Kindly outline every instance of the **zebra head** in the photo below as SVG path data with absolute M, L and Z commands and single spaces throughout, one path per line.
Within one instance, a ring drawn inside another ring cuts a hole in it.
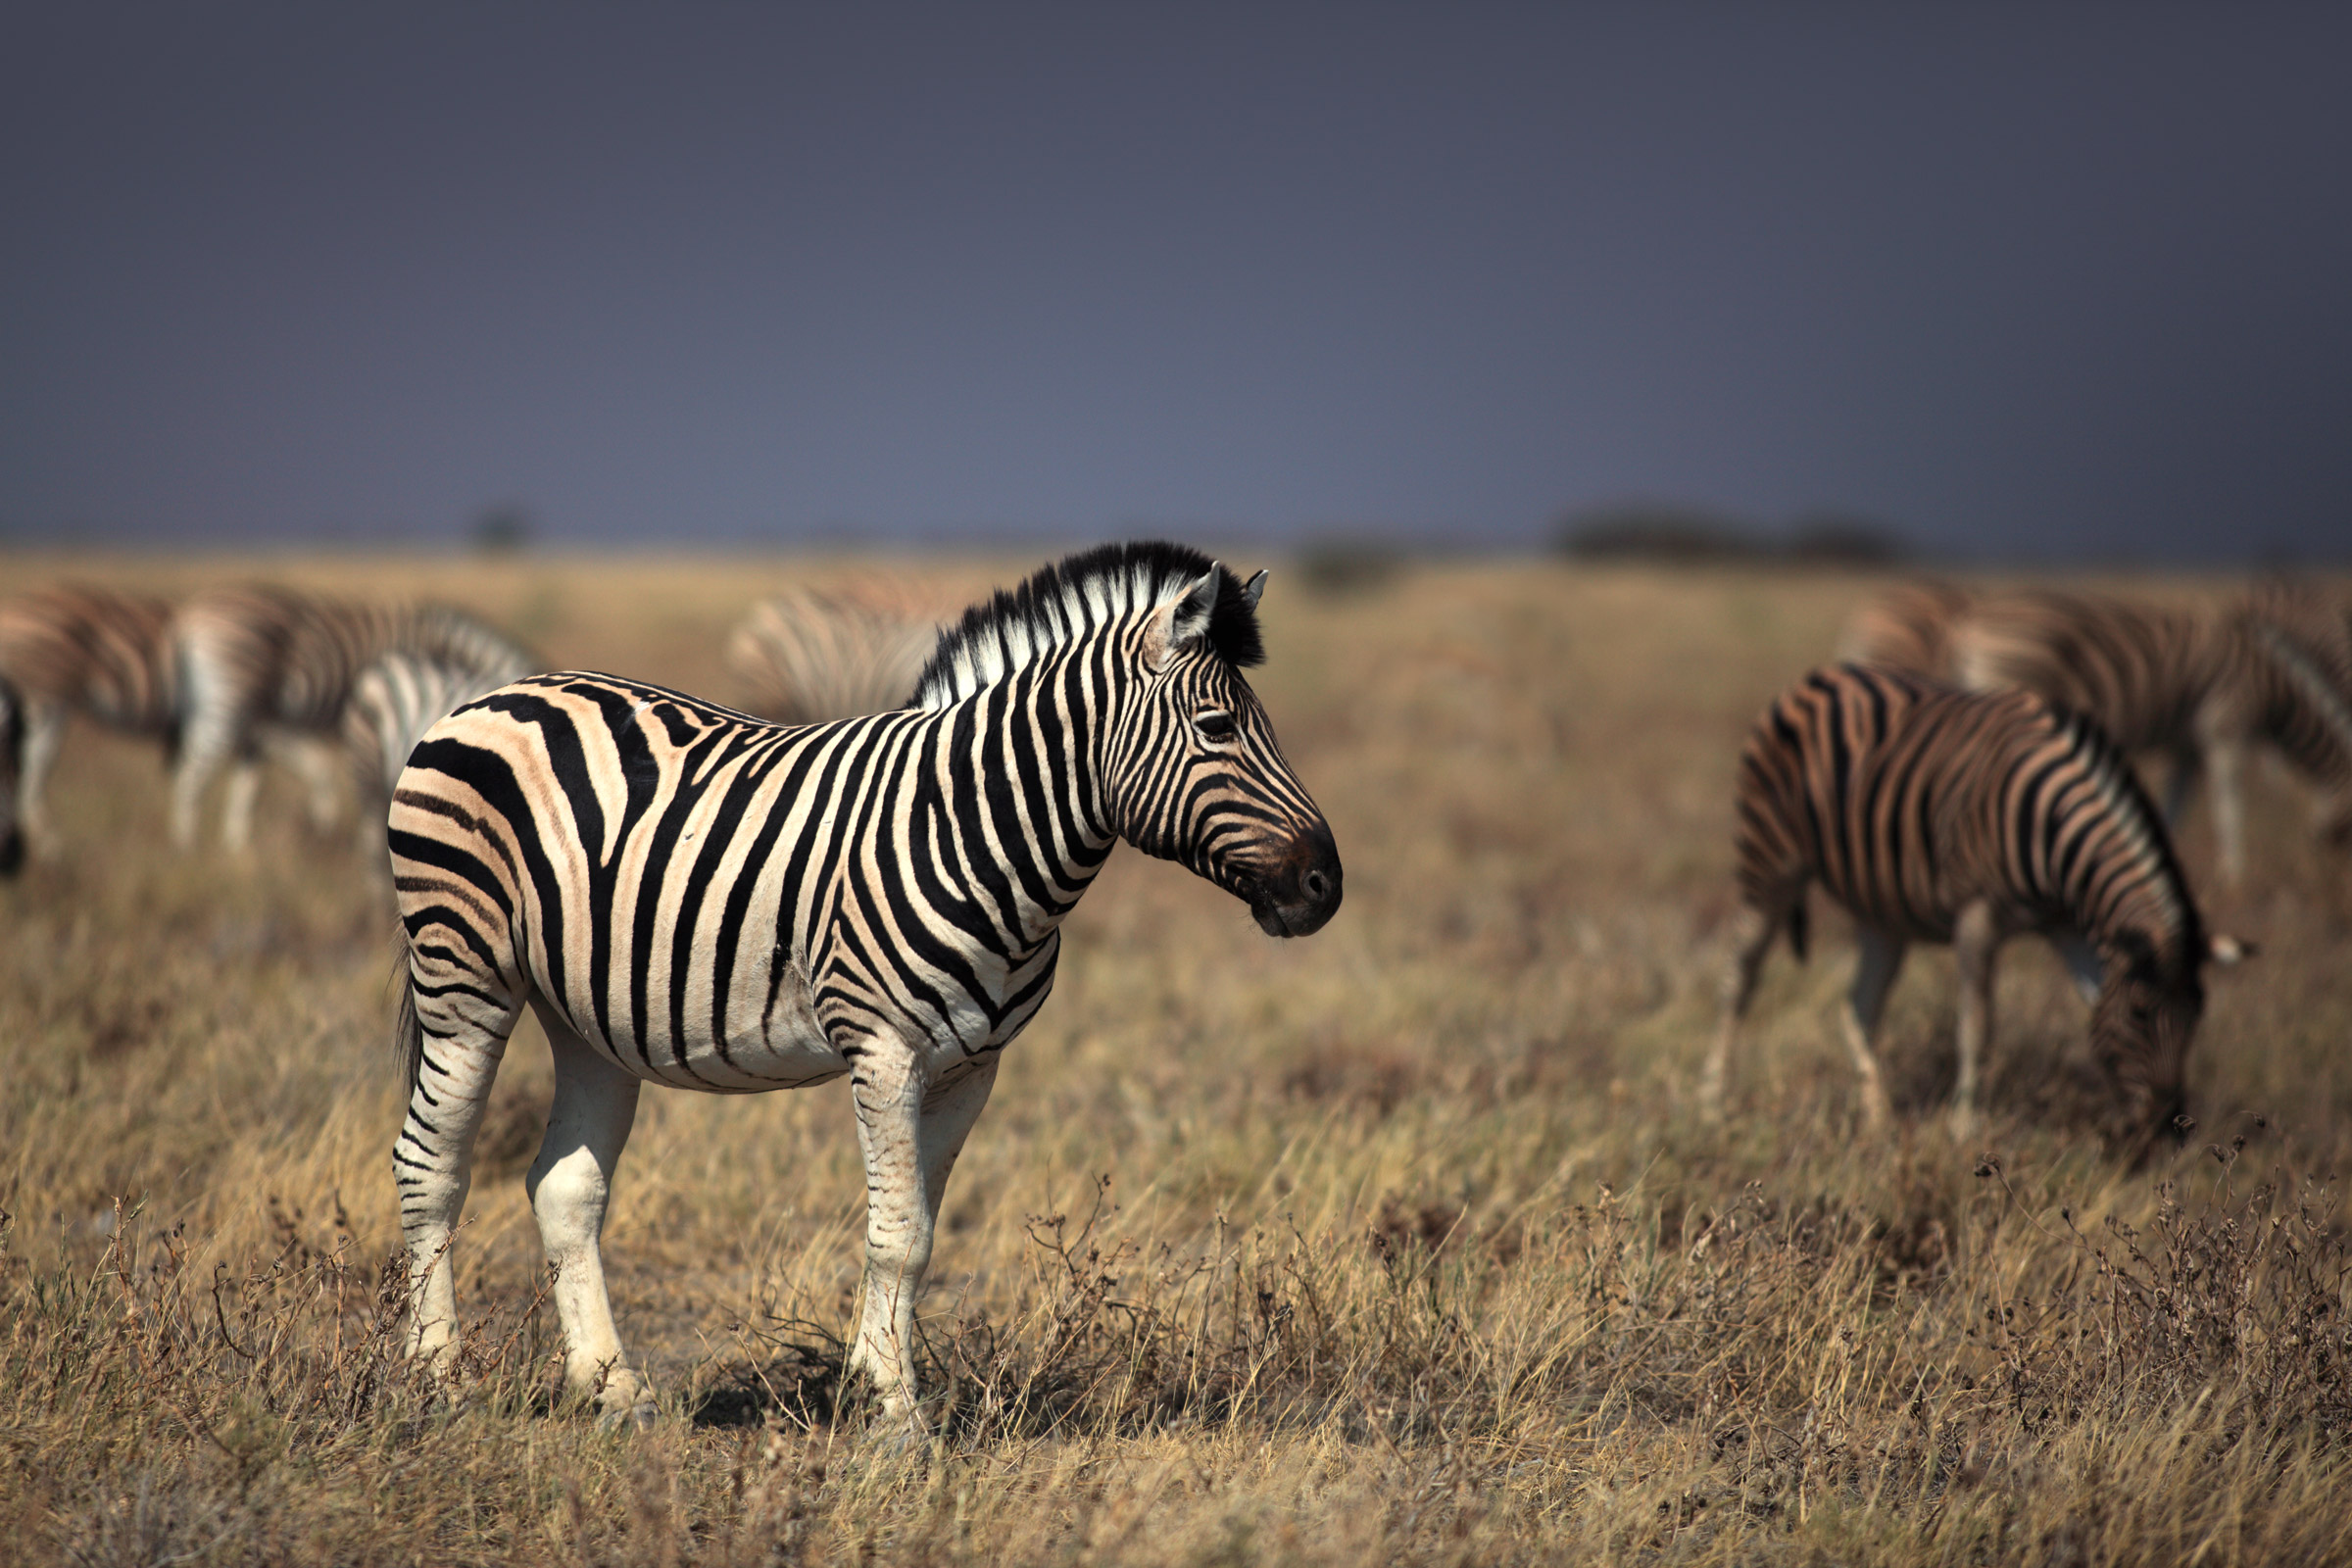
M 24 731 L 24 712 L 14 690 L 6 680 L 0 680 L 0 877 L 12 877 L 20 871 L 24 858 L 24 847 L 18 816 Z
M 2198 933 L 2181 953 L 2165 954 L 2138 932 L 2126 933 L 2106 957 L 2107 976 L 2091 1011 L 2090 1040 L 2093 1056 L 2115 1096 L 2126 1136 L 2138 1138 L 2142 1154 L 2159 1136 L 2181 1137 L 2185 1129 L 2184 1064 L 2206 1000 L 2199 967 L 2210 955 L 2230 960 L 2226 938 L 2214 938 L 2209 955 L 2207 940 Z
M 1285 759 L 1265 711 L 1241 670 L 1260 657 L 1253 614 L 1267 575 L 1262 569 L 1244 583 L 1217 563 L 1145 612 L 1132 636 L 1133 683 L 1116 717 L 1107 758 L 1105 802 L 1117 834 L 1147 854 L 1179 862 L 1246 902 L 1260 927 L 1272 936 L 1303 936 L 1322 928 L 1342 902 L 1342 864 L 1328 823 Z

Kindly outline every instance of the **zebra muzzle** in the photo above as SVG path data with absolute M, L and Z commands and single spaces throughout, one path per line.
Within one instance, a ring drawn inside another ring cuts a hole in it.
M 1254 881 L 1247 895 L 1253 917 L 1267 934 L 1283 937 L 1308 936 L 1323 927 L 1342 905 L 1343 875 L 1336 844 L 1327 823 L 1317 820 L 1311 828 L 1298 834 L 1276 863 Z

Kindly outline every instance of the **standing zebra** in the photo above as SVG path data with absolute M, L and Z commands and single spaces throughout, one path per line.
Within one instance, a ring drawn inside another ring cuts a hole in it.
M 1341 904 L 1341 865 L 1329 827 L 1292 772 L 1241 669 L 1263 660 L 1255 612 L 1265 573 L 1244 582 L 1198 553 L 1168 544 L 1122 544 L 1075 555 L 973 609 L 941 637 L 907 710 L 801 729 L 770 724 L 641 683 L 576 672 L 525 679 L 463 709 L 428 731 L 401 778 L 390 816 L 390 849 L 410 959 L 398 1037 L 412 1095 L 393 1156 L 414 1284 L 412 1349 L 439 1357 L 455 1349 L 456 1301 L 448 1250 L 468 1186 L 471 1144 L 507 1039 L 527 1004 L 550 1037 L 558 1080 L 548 1132 L 525 1181 L 556 1276 L 568 1386 L 615 1422 L 651 1416 L 649 1386 L 624 1360 L 604 1285 L 598 1238 L 642 1081 L 714 1092 L 763 1092 L 849 1075 L 869 1191 L 863 1305 L 850 1369 L 872 1380 L 893 1419 L 914 1412 L 913 1314 L 949 1172 L 991 1089 L 1001 1054 L 1043 1004 L 1054 979 L 1061 923 L 1120 839 L 1227 888 L 1276 936 L 1317 931 Z
M 2007 936 L 2034 932 L 2052 942 L 2091 1003 L 2091 1052 L 2133 1123 L 2151 1134 L 2171 1124 L 2182 1107 L 2182 1064 L 2204 1003 L 2200 967 L 2209 956 L 2230 962 L 2243 951 L 2226 937 L 2209 943 L 2158 817 L 2114 746 L 2087 720 L 2027 692 L 1965 693 L 1881 666 L 1839 665 L 1814 671 L 1777 698 L 1754 727 L 1741 757 L 1737 793 L 1740 909 L 1718 1034 L 1707 1064 L 1701 1098 L 1719 1107 L 1727 1058 L 1772 940 L 1785 928 L 1799 958 L 1805 955 L 1805 889 L 1815 879 L 1856 918 L 1861 956 L 1843 1023 L 1871 1122 L 1884 1123 L 1889 1110 L 1872 1042 L 1884 1004 L 1910 942 L 1953 943 L 1961 975 L 1954 1121 L 1964 1129 L 1973 1120 L 1981 1061 L 1989 1045 L 1994 954 Z
M 749 710 L 760 716 L 793 724 L 816 723 L 894 709 L 904 705 L 938 638 L 938 624 L 913 597 L 876 586 L 832 591 L 796 586 L 755 606 L 727 639 L 726 662 L 750 694 Z
M 387 651 L 404 650 L 502 684 L 537 666 L 520 647 L 464 612 L 436 604 L 361 604 L 315 596 L 271 584 L 222 587 L 198 594 L 181 607 L 172 628 L 178 662 L 181 743 L 172 795 L 172 834 L 181 848 L 193 847 L 201 800 L 212 778 L 225 764 L 233 764 L 223 838 L 235 850 L 249 841 L 257 755 L 267 748 L 294 765 L 311 785 L 313 818 L 322 824 L 333 816 L 338 769 L 329 758 L 353 685 L 363 668 Z
M 160 599 L 86 586 L 60 585 L 0 601 L 0 682 L 15 698 L 15 744 L 7 760 L 16 778 L 6 789 L 5 810 L 35 853 L 54 854 L 59 841 L 47 810 L 45 790 L 71 712 L 78 710 L 112 727 L 172 744 L 176 728 L 175 688 L 170 639 L 171 606 Z
M 2195 778 L 2209 776 L 2223 880 L 2232 886 L 2243 879 L 2242 776 L 2245 753 L 2256 740 L 2272 743 L 2320 790 L 2316 828 L 2333 842 L 2352 836 L 2352 658 L 2341 614 L 2304 591 L 2275 584 L 2215 614 L 2083 594 L 2026 589 L 1975 597 L 1940 585 L 1898 589 L 1857 614 L 1840 646 L 1844 657 L 1893 665 L 1982 691 L 2021 686 L 2093 717 L 2126 752 L 2158 751 L 2173 760 L 2165 815 L 2177 827 Z

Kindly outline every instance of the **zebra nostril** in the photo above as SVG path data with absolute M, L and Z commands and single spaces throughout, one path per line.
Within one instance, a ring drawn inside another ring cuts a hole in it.
M 1301 879 L 1301 888 L 1309 899 L 1319 901 L 1327 896 L 1330 885 L 1328 877 L 1319 870 L 1308 870 Z

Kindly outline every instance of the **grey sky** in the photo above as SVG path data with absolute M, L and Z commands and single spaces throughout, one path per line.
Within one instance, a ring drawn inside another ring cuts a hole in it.
M 1774 523 L 1816 508 L 1876 514 L 1960 554 L 2222 559 L 2352 553 L 2352 8 L 2006 6 L 541 6 L 12 5 L 0 18 L 0 520 L 19 540 L 432 542 L 499 500 L 526 502 L 556 541 L 668 545 L 832 539 L 1082 539 L 1145 527 L 1232 538 L 1363 530 L 1492 545 L 1534 544 L 1564 510 L 1634 497 L 1689 502 Z

